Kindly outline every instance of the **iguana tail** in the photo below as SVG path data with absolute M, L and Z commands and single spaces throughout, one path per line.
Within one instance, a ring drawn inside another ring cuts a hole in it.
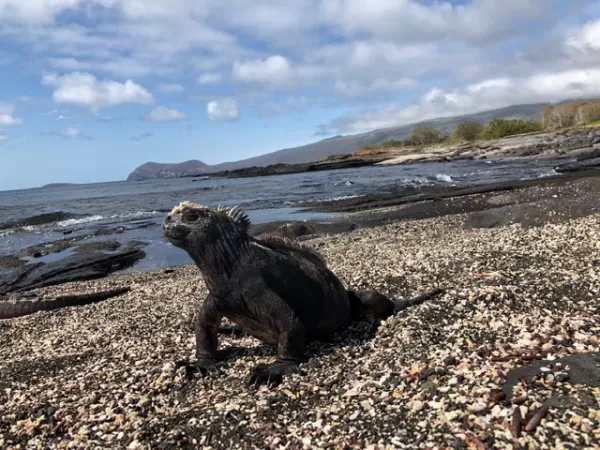
M 418 305 L 423 303 L 427 300 L 431 299 L 438 295 L 442 294 L 446 291 L 440 288 L 436 288 L 414 297 L 409 299 L 403 300 L 393 300 L 395 313 L 399 312 L 412 306 Z
M 81 306 L 98 302 L 120 295 L 129 291 L 130 287 L 124 287 L 115 289 L 85 294 L 60 296 L 52 299 L 18 300 L 12 300 L 0 301 L 0 319 L 5 319 L 19 317 L 31 314 L 40 311 L 45 311 L 57 309 L 65 307 Z

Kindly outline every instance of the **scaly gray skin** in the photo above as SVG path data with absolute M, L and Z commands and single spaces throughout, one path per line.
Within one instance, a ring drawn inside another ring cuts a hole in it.
M 277 345 L 277 358 L 273 364 L 256 366 L 248 380 L 249 384 L 279 383 L 284 375 L 299 372 L 299 363 L 303 360 L 306 341 L 325 340 L 366 309 L 384 318 L 400 310 L 423 301 L 441 292 L 437 290 L 408 301 L 395 301 L 375 291 L 347 291 L 341 281 L 327 266 L 323 257 L 314 250 L 294 242 L 272 237 L 259 241 L 248 234 L 250 221 L 238 207 L 212 209 L 188 202 L 182 202 L 167 215 L 163 223 L 164 234 L 172 244 L 186 251 L 199 268 L 209 293 L 195 318 L 197 368 L 202 374 L 217 368 L 218 335 L 222 318 L 226 317 L 239 325 L 251 335 L 266 343 Z
M 98 302 L 120 295 L 129 291 L 131 288 L 125 287 L 111 290 L 85 294 L 81 294 L 62 296 L 50 299 L 40 299 L 30 300 L 26 299 L 12 300 L 2 300 L 0 297 L 0 319 L 6 319 L 19 317 L 36 313 L 36 312 L 53 310 L 68 307 L 81 306 Z

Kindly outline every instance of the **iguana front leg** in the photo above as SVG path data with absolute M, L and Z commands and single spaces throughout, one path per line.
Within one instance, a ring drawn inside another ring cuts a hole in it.
M 277 347 L 277 358 L 275 362 L 271 364 L 259 364 L 253 370 L 248 380 L 248 385 L 254 385 L 267 384 L 271 386 L 279 384 L 285 375 L 300 373 L 299 365 L 302 360 L 304 354 L 305 336 L 305 329 L 303 324 L 298 319 L 294 318 L 291 321 L 279 335 Z
M 222 316 L 216 307 L 214 298 L 210 293 L 204 301 L 200 310 L 195 319 L 194 325 L 196 344 L 196 356 L 197 358 L 196 369 L 203 374 L 217 369 L 217 359 L 218 337 Z

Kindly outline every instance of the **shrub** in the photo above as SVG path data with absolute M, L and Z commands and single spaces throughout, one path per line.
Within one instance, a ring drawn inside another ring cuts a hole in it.
M 415 127 L 412 131 L 409 140 L 413 145 L 424 145 L 436 143 L 442 141 L 441 131 L 439 129 L 428 127 Z
M 543 128 L 541 123 L 534 120 L 512 119 L 494 119 L 488 123 L 484 130 L 483 129 L 482 137 L 488 139 L 495 139 L 518 134 L 542 131 Z
M 458 124 L 453 133 L 453 138 L 459 140 L 471 141 L 475 140 L 480 136 L 484 129 L 483 125 L 477 122 L 471 121 L 465 121 L 459 124 Z

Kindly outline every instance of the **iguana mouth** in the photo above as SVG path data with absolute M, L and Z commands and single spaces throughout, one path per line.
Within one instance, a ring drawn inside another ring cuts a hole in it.
M 183 244 L 190 231 L 188 227 L 176 222 L 171 222 L 170 218 L 166 218 L 163 222 L 162 226 L 165 237 L 172 243 L 175 245 L 179 244 Z

